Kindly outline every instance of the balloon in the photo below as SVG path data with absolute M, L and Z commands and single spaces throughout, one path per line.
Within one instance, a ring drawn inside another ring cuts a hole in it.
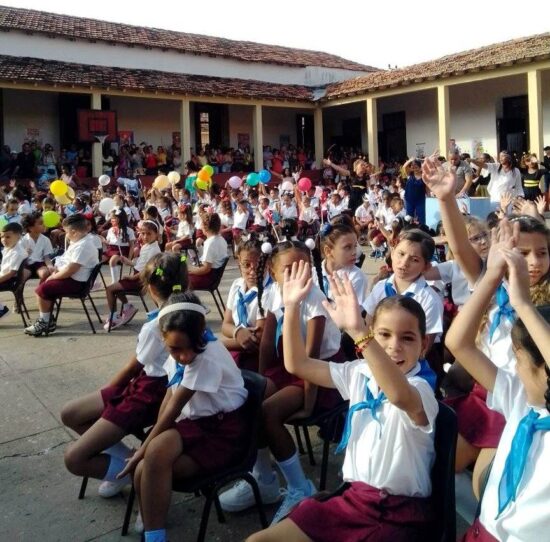
M 312 186 L 312 183 L 310 179 L 306 177 L 302 177 L 298 182 L 298 187 L 302 192 L 306 192 L 310 190 Z
M 199 173 L 199 177 L 196 181 L 196 185 L 198 189 L 203 190 L 208 190 L 210 187 L 211 183 L 210 179 L 206 180 L 201 179 L 200 176 L 200 171 Z
M 0 230 L 1 230 L 8 224 L 8 220 L 3 217 L 0 217 Z
M 63 195 L 59 196 L 55 196 L 56 201 L 60 204 L 62 205 L 66 205 L 70 204 L 72 200 L 67 197 L 67 195 Z
M 204 166 L 198 173 L 198 179 L 200 179 L 202 181 L 206 181 L 206 182 L 210 180 L 211 175 L 206 169 L 207 166 Z
M 242 184 L 243 182 L 241 178 L 237 176 L 232 176 L 228 181 L 229 186 L 234 189 L 238 189 Z
M 103 215 L 107 215 L 115 206 L 115 201 L 111 198 L 104 198 L 100 201 L 99 206 L 99 210 Z
M 69 186 L 68 187 L 68 191 L 67 189 L 66 197 L 71 200 L 74 200 L 75 196 L 75 192 L 73 188 Z
M 202 169 L 206 171 L 210 177 L 214 174 L 214 170 L 212 166 L 210 165 L 204 165 Z
M 260 178 L 258 174 L 253 172 L 247 175 L 246 183 L 250 186 L 255 186 L 259 184 L 260 180 Z
M 195 188 L 194 184 L 197 178 L 196 176 L 188 176 L 185 180 L 185 187 L 188 191 L 192 192 L 196 189 Z
M 68 186 L 64 181 L 60 180 L 55 180 L 50 186 L 50 190 L 54 196 L 61 196 L 66 194 L 68 190 Z
M 271 179 L 271 173 L 267 170 L 264 169 L 259 172 L 259 180 L 264 184 L 268 184 Z
M 100 186 L 107 186 L 110 182 L 110 178 L 109 176 L 104 174 L 105 175 L 101 175 L 98 179 L 98 182 Z
M 157 189 L 158 190 L 163 190 L 169 187 L 170 183 L 169 178 L 165 175 L 160 175 L 158 176 L 157 176 L 153 184 L 153 188 Z
M 51 210 L 44 212 L 42 216 L 43 218 L 44 226 L 48 228 L 54 228 L 60 223 L 61 219 L 60 215 L 56 212 L 52 210 Z
M 170 182 L 170 183 L 175 184 L 179 182 L 181 178 L 180 174 L 176 171 L 172 171 L 168 173 L 167 177 Z
M 282 183 L 281 188 L 282 191 L 292 191 L 294 190 L 294 186 L 292 182 L 290 181 L 286 181 Z

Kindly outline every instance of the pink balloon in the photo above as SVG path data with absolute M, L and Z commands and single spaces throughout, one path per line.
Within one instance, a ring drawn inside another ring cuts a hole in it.
M 311 179 L 304 177 L 298 181 L 298 187 L 302 192 L 306 192 L 311 189 L 312 185 Z
M 239 188 L 242 184 L 242 182 L 243 182 L 241 178 L 237 176 L 232 176 L 228 181 L 228 183 L 231 188 L 235 189 Z

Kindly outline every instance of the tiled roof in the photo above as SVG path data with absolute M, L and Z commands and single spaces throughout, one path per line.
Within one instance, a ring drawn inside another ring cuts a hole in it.
M 304 101 L 308 102 L 312 101 L 312 91 L 308 87 L 296 85 L 284 85 L 248 80 L 191 75 L 150 70 L 143 70 L 97 66 L 91 67 L 87 65 L 38 59 L 0 55 L 0 81 L 5 81 L 31 84 L 69 86 L 91 88 L 125 90 L 131 92 L 157 92 L 161 94 L 170 94 L 194 96 L 209 96 L 251 99 Z
M 380 71 L 329 85 L 324 100 L 338 98 L 378 90 L 417 83 L 424 81 L 442 78 L 501 67 L 533 60 L 541 60 L 550 57 L 550 32 L 491 45 L 443 57 L 439 59 L 409 66 L 401 69 L 386 71 Z
M 79 40 L 100 41 L 130 46 L 139 46 L 147 48 L 159 48 L 165 50 L 173 50 L 185 53 L 222 57 L 243 61 L 304 67 L 315 66 L 369 72 L 377 69 L 350 61 L 327 53 L 242 41 L 238 41 L 215 37 L 152 28 L 138 27 L 130 25 L 24 9 L 0 6 L 0 30 L 8 31 L 13 30 Z

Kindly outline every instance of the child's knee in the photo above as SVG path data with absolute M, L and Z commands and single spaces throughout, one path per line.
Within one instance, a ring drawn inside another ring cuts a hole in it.
M 169 439 L 166 435 L 161 434 L 152 440 L 147 447 L 142 464 L 143 462 L 143 468 L 147 468 L 148 470 L 155 469 L 162 469 L 169 465 L 172 465 L 177 455 L 174 450 L 174 446 L 169 442 L 173 439 Z
M 68 471 L 75 475 L 84 475 L 82 467 L 84 458 L 78 449 L 75 443 L 70 443 L 67 447 L 64 453 L 64 459 L 65 465 Z
M 65 404 L 62 408 L 60 415 L 62 423 L 67 427 L 72 428 L 76 427 L 76 410 L 74 406 L 72 401 Z
M 111 257 L 109 261 L 109 264 L 111 267 L 115 267 L 118 263 L 120 259 L 120 257 L 116 255 L 115 255 Z

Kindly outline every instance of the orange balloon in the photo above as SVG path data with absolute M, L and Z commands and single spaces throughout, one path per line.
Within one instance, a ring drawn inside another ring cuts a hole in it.
M 197 175 L 199 179 L 206 182 L 210 180 L 210 176 L 207 170 L 203 169 L 201 169 Z

